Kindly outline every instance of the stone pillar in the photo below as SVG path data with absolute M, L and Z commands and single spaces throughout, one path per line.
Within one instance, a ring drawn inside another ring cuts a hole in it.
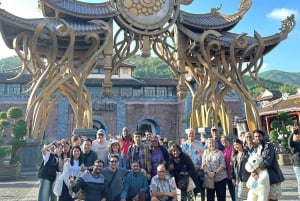
M 42 146 L 41 141 L 38 139 L 34 139 L 36 140 L 27 140 L 27 142 L 26 147 L 22 148 L 20 151 L 20 155 L 22 167 L 22 172 L 36 172 L 38 169 L 42 160 L 41 150 Z

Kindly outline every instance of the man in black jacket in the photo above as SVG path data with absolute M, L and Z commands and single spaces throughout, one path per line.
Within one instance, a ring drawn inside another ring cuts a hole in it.
M 274 145 L 271 143 L 266 143 L 264 137 L 265 139 L 265 134 L 263 131 L 259 130 L 255 130 L 254 132 L 253 130 L 254 138 L 254 142 L 258 145 L 254 149 L 255 154 L 256 153 L 260 153 L 263 158 L 263 162 L 258 166 L 262 169 L 267 169 L 269 174 L 270 182 L 270 188 L 269 201 L 276 201 L 282 196 L 281 185 L 281 181 L 282 183 L 285 179 L 280 168 L 278 163 Z

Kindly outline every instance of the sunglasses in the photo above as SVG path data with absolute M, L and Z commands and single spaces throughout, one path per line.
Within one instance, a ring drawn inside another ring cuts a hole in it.
M 119 161 L 115 160 L 112 160 L 109 162 L 113 163 L 117 163 Z
M 157 171 L 157 173 L 164 173 L 166 171 Z

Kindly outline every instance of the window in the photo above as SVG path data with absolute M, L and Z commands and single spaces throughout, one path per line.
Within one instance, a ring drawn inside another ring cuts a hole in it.
M 122 97 L 125 96 L 125 97 L 132 96 L 132 88 L 128 87 L 122 87 L 120 92 Z
M 157 87 L 156 91 L 157 89 L 157 96 L 167 96 L 168 95 L 167 91 L 168 93 L 167 87 Z
M 122 72 L 124 75 L 128 75 L 129 73 L 129 72 L 128 68 L 122 68 Z
M 155 96 L 156 95 L 155 92 L 155 87 L 146 87 L 144 88 L 145 96 Z
M 132 93 L 133 91 L 133 96 L 139 97 L 137 96 L 143 96 L 143 92 L 142 89 L 133 89 Z
M 6 91 L 6 85 L 4 84 L 0 84 L 0 94 L 3 94 L 4 95 Z
M 7 94 L 12 95 L 20 95 L 20 88 L 21 88 L 19 84 L 10 84 L 12 85 L 8 85 L 7 88 Z
M 120 89 L 117 87 L 112 87 L 112 96 L 115 97 L 119 97 L 120 95 L 120 91 L 119 93 Z

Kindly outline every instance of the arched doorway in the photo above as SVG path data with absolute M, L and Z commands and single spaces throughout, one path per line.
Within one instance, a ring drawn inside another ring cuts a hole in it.
M 93 128 L 99 130 L 99 129 L 103 129 L 106 130 L 106 129 L 103 123 L 97 120 L 93 120 Z
M 146 118 L 142 120 L 137 123 L 137 130 L 142 132 L 144 136 L 146 130 L 147 131 L 151 131 L 153 135 L 159 135 L 161 134 L 160 129 L 161 131 L 160 127 L 156 121 L 152 119 L 148 119 Z

